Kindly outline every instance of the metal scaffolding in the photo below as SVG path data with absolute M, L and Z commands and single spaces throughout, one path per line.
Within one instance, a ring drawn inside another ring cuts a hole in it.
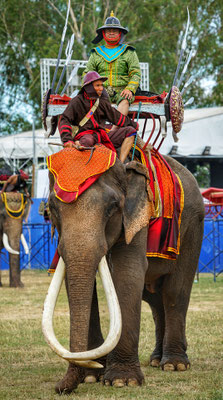
M 217 218 L 205 218 L 204 233 L 201 253 L 199 261 L 199 265 L 197 273 L 197 277 L 199 280 L 199 273 L 206 272 L 213 274 L 214 282 L 216 279 L 223 271 L 223 220 L 222 216 Z
M 24 250 L 22 245 L 20 245 L 20 270 L 29 269 L 37 269 L 48 270 L 56 250 L 57 246 L 57 236 L 51 244 L 51 223 L 23 223 L 23 233 L 26 239 L 29 249 L 29 254 L 25 254 Z M 1 253 L 1 269 L 9 269 L 9 256 L 7 251 L 3 249 Z

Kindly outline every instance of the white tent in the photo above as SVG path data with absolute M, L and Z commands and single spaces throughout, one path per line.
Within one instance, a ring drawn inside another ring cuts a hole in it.
M 202 155 L 205 147 L 210 146 L 210 155 L 215 156 L 223 156 L 223 107 L 216 107 L 214 108 L 207 108 L 187 110 L 185 112 L 185 116 L 182 129 L 177 136 L 179 140 L 177 143 L 174 143 L 172 138 L 170 126 L 168 130 L 168 134 L 161 147 L 161 153 L 165 154 L 169 154 L 173 145 L 177 145 L 177 154 L 185 156 L 196 155 Z
M 174 149 L 178 155 L 188 156 L 193 155 L 202 155 L 206 146 L 210 147 L 209 154 L 213 156 L 223 157 L 223 107 L 215 107 L 213 108 L 208 108 L 185 110 L 184 123 L 181 131 L 178 135 L 179 140 L 176 144 L 172 137 L 172 130 L 170 121 L 168 124 L 168 133 L 160 149 L 161 154 L 169 154 L 173 146 L 178 146 Z M 15 160 L 34 159 L 37 166 L 46 156 L 61 150 L 61 146 L 49 144 L 52 143 L 61 143 L 58 130 L 55 135 L 49 138 L 45 138 L 43 128 L 35 131 L 30 131 L 12 135 L 0 137 L 0 158 Z M 47 175 L 46 171 L 39 170 L 38 172 L 36 197 L 43 197 L 47 180 Z M 146 132 L 144 138 L 146 140 L 150 132 L 149 126 L 151 121 L 148 121 Z M 140 128 L 142 129 L 144 121 L 140 120 Z M 153 136 L 155 138 L 156 131 Z

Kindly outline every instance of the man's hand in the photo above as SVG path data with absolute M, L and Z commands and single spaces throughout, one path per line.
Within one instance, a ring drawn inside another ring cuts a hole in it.
M 77 148 L 75 149 L 80 150 L 84 149 L 84 146 L 81 146 L 79 141 L 72 142 L 70 141 L 65 143 L 64 142 L 64 147 L 67 148 Z
M 130 90 L 126 89 L 125 89 L 121 92 L 121 96 L 127 99 L 131 100 L 133 96 L 133 94 Z
M 84 145 L 83 147 L 78 140 L 74 142 L 74 146 L 77 150 L 81 150 L 84 149 Z
M 64 147 L 67 148 L 75 148 L 75 146 L 74 142 L 69 141 L 69 142 L 64 143 Z

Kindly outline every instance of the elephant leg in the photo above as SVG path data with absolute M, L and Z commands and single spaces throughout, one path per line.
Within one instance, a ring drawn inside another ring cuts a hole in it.
M 188 231 L 182 241 L 181 253 L 178 258 L 176 266 L 175 273 L 165 276 L 162 290 L 162 294 L 165 313 L 165 333 L 163 343 L 163 354 L 161 362 L 161 365 L 164 370 L 177 370 L 181 371 L 189 368 L 190 363 L 186 353 L 187 345 L 185 330 L 186 326 L 186 315 L 189 303 L 191 290 L 198 262 L 199 258 L 201 243 L 196 239 L 200 237 L 202 241 L 202 226 L 198 224 Z
M 5 233 L 7 233 L 9 239 L 9 243 L 12 248 L 17 251 L 20 252 L 20 239 L 22 231 L 22 222 L 21 218 L 17 219 L 10 219 L 10 224 L 9 221 L 5 227 Z M 9 277 L 9 281 L 10 287 L 22 287 L 24 286 L 22 282 L 21 281 L 20 260 L 20 254 L 18 255 L 13 254 L 9 253 L 9 260 L 10 266 Z
M 10 263 L 10 271 L 9 273 L 10 287 L 24 287 L 24 285 L 21 280 L 21 275 L 20 266 L 19 255 L 15 255 L 11 254 L 9 255 Z
M 113 280 L 118 297 L 122 315 L 122 332 L 119 343 L 116 347 L 107 357 L 107 361 L 104 379 L 105 385 L 112 385 L 116 387 L 141 385 L 144 379 L 140 366 L 138 355 L 138 349 L 140 325 L 141 308 L 142 294 L 144 283 L 145 272 L 147 267 L 147 263 L 146 258 L 141 251 L 139 243 L 141 238 L 143 243 L 140 231 L 134 238 L 130 245 L 122 244 L 116 245 L 112 252 L 112 262 L 113 266 L 112 271 Z
M 145 288 L 144 287 L 143 296 L 143 300 L 149 304 L 152 311 L 153 318 L 155 325 L 155 329 L 156 341 L 155 348 L 153 352 L 150 357 L 150 365 L 153 367 L 158 367 L 160 366 L 160 362 L 162 358 L 163 346 L 163 341 L 165 330 L 165 315 L 163 303 L 161 293 L 151 293 Z
M 165 333 L 163 343 L 163 353 L 161 363 L 162 369 L 169 371 L 170 370 L 186 370 L 190 366 L 189 360 L 186 353 L 187 345 L 185 333 L 186 318 L 186 314 L 189 302 L 189 295 L 186 299 L 185 293 L 180 293 L 177 298 L 177 305 L 174 298 L 172 302 L 164 290 L 163 298 L 164 296 L 165 320 Z

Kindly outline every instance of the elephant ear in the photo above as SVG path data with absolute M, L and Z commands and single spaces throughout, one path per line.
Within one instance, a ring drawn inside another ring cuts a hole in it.
M 152 216 L 154 216 L 154 208 L 153 197 L 151 189 L 149 185 L 149 176 L 147 168 L 143 165 L 137 162 L 133 161 L 126 165 L 127 185 L 127 191 L 124 208 L 123 215 L 123 221 L 125 233 L 125 238 L 127 245 L 131 242 L 136 233 L 140 231 L 144 227 L 148 225 Z

